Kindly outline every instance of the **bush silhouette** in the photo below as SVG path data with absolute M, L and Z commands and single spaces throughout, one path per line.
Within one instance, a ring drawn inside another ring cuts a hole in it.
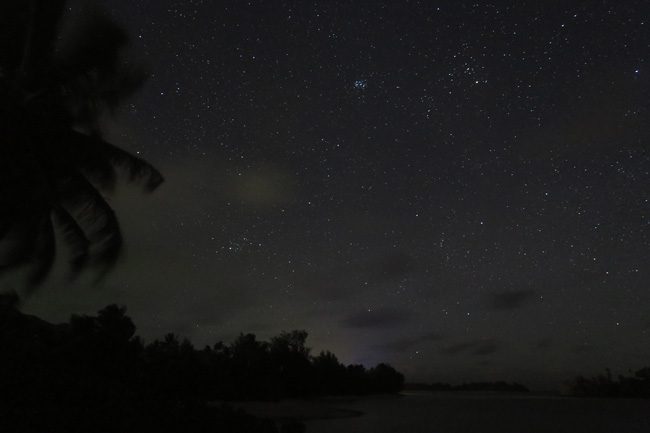
M 154 427 L 161 432 L 174 431 L 173 426 L 191 433 L 195 431 L 275 431 L 274 425 L 222 408 L 207 407 L 208 401 L 251 400 L 273 400 L 281 398 L 300 398 L 334 394 L 361 395 L 372 393 L 397 393 L 403 385 L 404 377 L 386 363 L 368 370 L 360 365 L 343 366 L 330 351 L 312 357 L 306 343 L 307 331 L 283 332 L 268 342 L 260 341 L 252 334 L 242 334 L 229 345 L 220 342 L 197 351 L 188 340 L 171 333 L 146 345 L 135 333 L 135 326 L 123 307 L 109 305 L 94 316 L 73 315 L 67 324 L 55 325 L 17 311 L 16 295 L 2 295 L 0 299 L 0 347 L 4 348 L 0 362 L 0 414 L 3 424 L 28 433 L 43 431 L 96 431 L 117 432 L 141 424 L 146 432 Z M 283 426 L 284 431 L 301 431 L 298 423 Z
M 570 394 L 583 397 L 634 398 L 650 398 L 650 367 L 645 367 L 635 372 L 634 376 L 626 376 L 620 375 L 614 380 L 610 370 L 606 368 L 605 375 L 598 375 L 591 378 L 587 378 L 580 376 L 574 379 L 570 384 Z

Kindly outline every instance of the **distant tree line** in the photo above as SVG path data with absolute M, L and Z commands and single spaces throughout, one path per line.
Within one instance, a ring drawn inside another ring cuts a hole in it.
M 159 393 L 164 394 L 194 396 L 203 400 L 274 400 L 284 398 L 300 398 L 327 395 L 362 395 L 374 393 L 396 393 L 400 391 L 404 380 L 403 376 L 387 364 L 380 364 L 368 370 L 362 365 L 342 365 L 332 352 L 321 352 L 318 356 L 310 357 L 310 350 L 306 345 L 307 331 L 283 332 L 268 342 L 258 340 L 254 334 L 242 334 L 229 345 L 219 342 L 211 347 L 207 346 L 197 351 L 187 339 L 180 339 L 173 334 L 168 334 L 162 339 L 141 347 L 141 360 L 153 379 L 148 386 L 155 387 L 160 386 Z
M 332 394 L 396 393 L 402 388 L 404 377 L 386 363 L 367 370 L 361 365 L 343 366 L 331 352 L 323 352 L 314 357 L 306 345 L 307 333 L 303 331 L 284 332 L 267 342 L 257 340 L 254 334 L 243 334 L 230 344 L 219 343 L 197 350 L 189 341 L 170 334 L 146 345 L 135 333 L 135 326 L 123 308 L 113 305 L 106 307 L 95 316 L 72 316 L 68 324 L 54 325 L 20 312 L 4 297 L 0 303 L 0 417 L 5 425 L 20 426 L 20 432 L 90 432 L 136 431 L 138 423 L 144 423 L 139 431 L 183 431 L 274 432 L 274 425 L 224 408 L 219 410 L 205 406 L 207 401 L 250 400 L 267 400 L 291 397 L 310 397 Z M 181 427 L 176 420 L 184 420 Z
M 614 380 L 610 369 L 606 369 L 604 376 L 603 374 L 590 378 L 579 376 L 570 384 L 570 393 L 575 396 L 587 397 L 630 398 L 650 398 L 650 367 L 645 367 L 635 372 L 633 376 L 626 376 L 620 375 Z

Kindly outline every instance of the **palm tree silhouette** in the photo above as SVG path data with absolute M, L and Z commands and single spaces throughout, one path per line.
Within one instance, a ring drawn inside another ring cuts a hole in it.
M 149 192 L 164 182 L 161 174 L 148 163 L 101 139 L 98 126 L 100 114 L 112 109 L 143 84 L 145 75 L 124 62 L 120 54 L 128 39 L 120 27 L 99 13 L 93 13 L 72 27 L 65 38 L 61 38 L 60 25 L 65 9 L 65 0 L 17 0 L 4 2 L 0 16 L 0 270 L 8 270 L 27 265 L 30 270 L 29 285 L 32 289 L 44 280 L 52 266 L 57 248 L 55 228 L 71 253 L 71 269 L 74 274 L 91 265 L 96 265 L 101 274 L 112 267 L 121 252 L 122 240 L 118 219 L 102 194 L 110 192 L 119 173 L 126 173 L 129 179 L 141 181 Z

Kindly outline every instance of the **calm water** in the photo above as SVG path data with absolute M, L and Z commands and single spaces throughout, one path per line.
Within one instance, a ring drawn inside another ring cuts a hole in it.
M 577 399 L 542 397 L 459 395 L 440 395 L 415 394 L 398 397 L 372 398 L 339 404 L 341 408 L 363 411 L 365 416 L 353 418 L 308 421 L 307 433 L 509 433 L 628 433 L 637 432 L 650 433 L 650 400 Z

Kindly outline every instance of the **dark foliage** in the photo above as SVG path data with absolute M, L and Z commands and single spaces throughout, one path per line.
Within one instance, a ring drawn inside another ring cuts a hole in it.
M 143 73 L 129 66 L 120 55 L 128 39 L 119 27 L 100 13 L 86 17 L 61 38 L 61 23 L 65 8 L 65 0 L 26 0 L 3 2 L 0 18 L 0 217 L 0 272 L 27 265 L 30 269 L 30 286 L 34 287 L 45 278 L 52 265 L 56 250 L 56 229 L 71 252 L 71 268 L 74 274 L 89 265 L 97 265 L 101 271 L 107 270 L 116 260 L 121 250 L 122 240 L 117 218 L 102 194 L 111 190 L 120 168 L 132 180 L 141 179 L 148 190 L 154 190 L 163 180 L 159 172 L 150 165 L 103 140 L 98 127 L 100 116 L 107 110 L 112 110 L 125 98 L 139 88 L 145 77 Z
M 195 350 L 188 340 L 181 340 L 173 334 L 168 334 L 162 341 L 158 340 L 144 347 L 143 359 L 151 375 L 146 386 L 160 395 L 176 396 L 180 395 L 201 400 L 275 400 L 283 398 L 306 398 L 325 395 L 362 395 L 378 393 L 396 393 L 401 390 L 404 380 L 404 376 L 388 365 L 382 364 L 368 370 L 362 365 L 343 366 L 331 352 L 321 352 L 317 357 L 311 357 L 305 344 L 307 336 L 305 331 L 284 332 L 267 342 L 257 340 L 254 334 L 242 334 L 228 346 L 219 341 L 212 347 L 207 346 L 202 350 Z
M 645 367 L 634 373 L 634 376 L 626 376 L 620 375 L 615 379 L 613 378 L 610 370 L 606 368 L 606 374 L 588 378 L 580 376 L 575 379 L 570 385 L 570 393 L 575 396 L 588 397 L 629 398 L 650 398 L 650 367 Z
M 101 310 L 97 316 L 72 316 L 68 324 L 54 325 L 16 310 L 17 299 L 13 296 L 0 296 L 0 390 L 0 419 L 15 432 L 119 432 L 124 431 L 191 432 L 274 432 L 275 425 L 222 407 L 211 407 L 205 402 L 221 400 L 277 399 L 287 397 L 309 397 L 327 394 L 362 394 L 400 391 L 404 377 L 384 363 L 368 370 L 359 365 L 344 367 L 329 351 L 312 358 L 305 344 L 308 333 L 301 331 L 283 333 L 268 342 L 258 341 L 253 334 L 241 334 L 230 346 L 220 343 L 197 351 L 189 341 L 170 334 L 147 345 L 135 334 L 135 327 L 123 308 L 112 305 Z M 288 424 L 282 428 L 288 431 L 300 431 L 300 424 Z
M 224 407 L 212 408 L 192 396 L 185 385 L 177 381 L 174 372 L 154 370 L 146 362 L 142 341 L 134 335 L 135 327 L 122 308 L 111 306 L 104 309 L 95 317 L 73 316 L 68 324 L 52 325 L 35 317 L 22 314 L 14 308 L 15 303 L 8 297 L 0 297 L 0 345 L 2 352 L 0 363 L 0 418 L 3 431 L 33 433 L 46 431 L 55 433 L 120 432 L 236 432 L 278 432 L 273 424 Z M 147 387 L 157 381 L 166 381 L 175 384 L 167 388 L 168 393 L 158 393 L 159 387 Z M 172 386 L 185 390 L 185 394 L 173 392 Z

